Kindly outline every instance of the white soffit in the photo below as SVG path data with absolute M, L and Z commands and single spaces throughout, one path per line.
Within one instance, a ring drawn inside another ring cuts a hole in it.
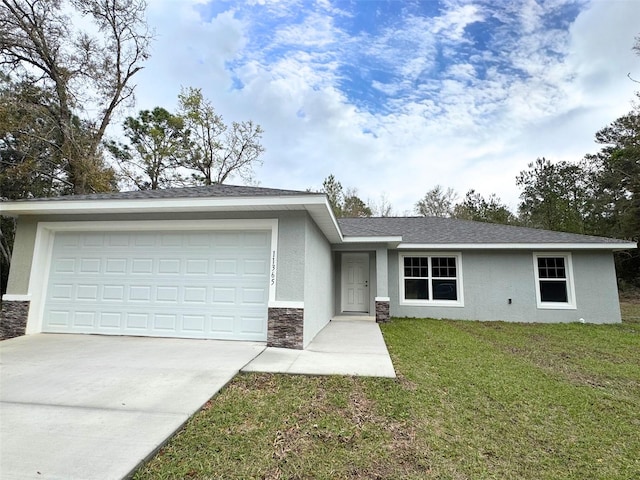
M 397 248 L 402 241 L 402 236 L 351 236 L 349 237 L 344 237 L 343 244 L 375 244 L 377 245 L 384 244 L 389 248 Z

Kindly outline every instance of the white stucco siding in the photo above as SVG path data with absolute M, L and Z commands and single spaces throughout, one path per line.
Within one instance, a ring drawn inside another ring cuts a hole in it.
M 612 252 L 573 252 L 573 260 L 577 306 L 582 318 L 589 322 L 602 323 L 613 323 L 621 321 L 620 309 L 614 260 Z
M 575 309 L 542 309 L 537 306 L 533 256 L 533 251 L 461 251 L 464 302 L 462 306 L 428 306 L 400 305 L 399 251 L 389 251 L 389 274 L 390 314 L 397 317 L 423 317 L 491 321 L 496 320 L 523 322 L 574 322 L 583 319 L 588 322 L 599 323 L 615 323 L 621 321 L 613 256 L 611 252 L 585 251 L 571 253 L 575 294 Z
M 334 276 L 332 251 L 329 243 L 312 220 L 307 218 L 306 226 L 304 263 L 305 267 L 304 282 L 304 325 L 303 342 L 305 348 L 322 328 L 329 322 L 334 313 L 334 295 L 333 280 Z

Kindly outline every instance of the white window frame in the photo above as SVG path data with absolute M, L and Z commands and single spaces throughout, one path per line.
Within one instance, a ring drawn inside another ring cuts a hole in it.
M 570 252 L 533 252 L 533 260 L 536 300 L 538 309 L 556 309 L 560 310 L 573 309 L 577 309 L 576 302 L 574 277 L 573 273 L 572 256 Z M 564 258 L 565 262 L 565 266 L 567 289 L 567 302 L 543 302 L 541 299 L 540 282 L 538 266 L 538 258 Z
M 462 307 L 464 307 L 464 298 L 462 262 L 462 254 L 459 252 L 420 252 L 407 251 L 403 252 L 399 252 L 398 259 L 399 295 L 399 305 L 422 306 Z M 433 300 L 432 275 L 432 269 L 431 260 L 429 260 L 429 276 L 424 278 L 426 278 L 429 291 L 429 299 L 425 300 L 413 299 L 405 299 L 404 257 L 454 257 L 456 260 L 456 279 L 458 300 Z

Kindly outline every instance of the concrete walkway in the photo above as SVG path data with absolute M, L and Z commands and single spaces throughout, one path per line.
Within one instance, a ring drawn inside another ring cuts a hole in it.
M 295 350 L 269 347 L 241 370 L 248 372 L 258 372 L 326 375 L 330 374 L 386 377 L 394 378 L 396 374 L 378 324 L 368 320 L 355 320 L 348 317 L 331 321 L 312 341 L 305 350 Z
M 324 328 L 304 351 L 264 347 L 264 343 L 64 334 L 40 334 L 26 336 L 0 342 L 0 479 L 119 479 L 127 476 L 151 455 L 203 405 L 241 370 L 248 371 L 308 374 L 334 374 L 395 377 L 395 373 L 378 325 L 371 320 L 334 320 Z
M 239 370 L 265 348 L 263 343 L 85 335 L 38 334 L 0 342 L 0 475 L 1 479 L 119 479 L 128 475 L 222 387 L 236 375 Z

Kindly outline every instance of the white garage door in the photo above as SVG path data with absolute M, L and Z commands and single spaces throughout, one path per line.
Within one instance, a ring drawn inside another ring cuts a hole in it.
M 43 332 L 84 333 L 266 341 L 267 333 L 268 271 L 271 233 L 266 231 L 236 231 L 198 232 L 58 232 L 55 236 L 44 311 Z

